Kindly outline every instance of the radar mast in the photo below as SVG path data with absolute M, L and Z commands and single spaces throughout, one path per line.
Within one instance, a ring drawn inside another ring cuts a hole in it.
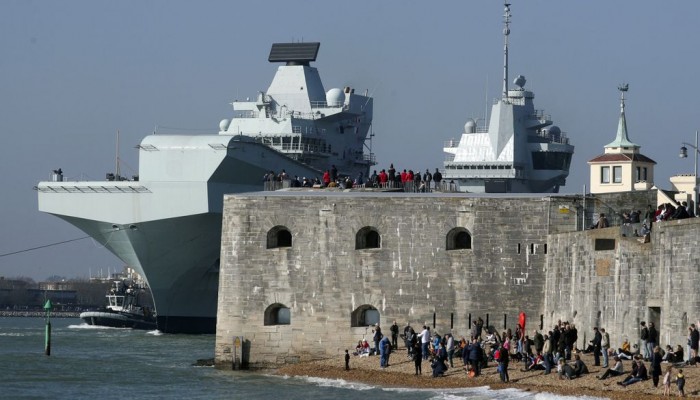
M 504 37 L 504 66 L 503 89 L 503 97 L 507 99 L 508 93 L 508 38 L 510 33 L 510 29 L 509 27 L 511 19 L 510 7 L 511 3 L 504 3 L 504 27 L 503 31 Z

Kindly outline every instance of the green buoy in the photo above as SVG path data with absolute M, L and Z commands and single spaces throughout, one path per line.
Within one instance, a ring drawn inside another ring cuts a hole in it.
M 44 306 L 46 313 L 45 348 L 45 354 L 50 357 L 51 349 L 51 330 L 50 313 L 52 308 L 52 304 L 49 298 Z

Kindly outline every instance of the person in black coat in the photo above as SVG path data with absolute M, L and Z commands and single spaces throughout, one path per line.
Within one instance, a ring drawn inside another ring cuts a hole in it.
M 594 362 L 594 366 L 600 366 L 601 344 L 602 339 L 602 335 L 599 330 L 598 327 L 594 327 L 594 337 L 592 341 L 593 348 Z
M 659 378 L 662 372 L 661 364 L 662 362 L 662 356 L 660 350 L 661 350 L 659 346 L 655 346 L 652 354 L 651 361 L 651 372 L 653 384 L 654 388 L 658 386 Z
M 415 375 L 418 375 L 422 374 L 421 364 L 423 359 L 422 354 L 422 348 L 420 343 L 416 342 L 415 342 L 413 346 L 413 352 L 414 356 L 413 357 L 415 365 Z

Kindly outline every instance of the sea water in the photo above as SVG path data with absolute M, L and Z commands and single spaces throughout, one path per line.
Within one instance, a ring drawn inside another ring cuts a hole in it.
M 460 389 L 426 390 L 403 388 L 388 388 L 345 381 L 309 377 L 297 378 L 267 375 L 249 372 L 223 371 L 210 367 L 194 367 L 196 360 L 214 358 L 215 335 L 178 335 L 149 331 L 88 326 L 78 319 L 52 319 L 51 356 L 45 356 L 45 320 L 40 318 L 0 318 L 0 398 L 13 399 L 180 399 L 332 399 L 395 400 L 399 398 L 447 400 L 470 399 L 524 399 L 543 400 L 565 398 L 557 395 L 527 392 L 516 389 L 490 390 L 485 387 Z

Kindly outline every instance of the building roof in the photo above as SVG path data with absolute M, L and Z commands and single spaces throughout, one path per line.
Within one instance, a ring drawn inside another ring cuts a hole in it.
M 598 163 L 621 162 L 642 162 L 647 163 L 656 164 L 656 162 L 648 157 L 638 153 L 631 154 L 629 153 L 607 153 L 598 156 L 590 160 L 589 163 Z

